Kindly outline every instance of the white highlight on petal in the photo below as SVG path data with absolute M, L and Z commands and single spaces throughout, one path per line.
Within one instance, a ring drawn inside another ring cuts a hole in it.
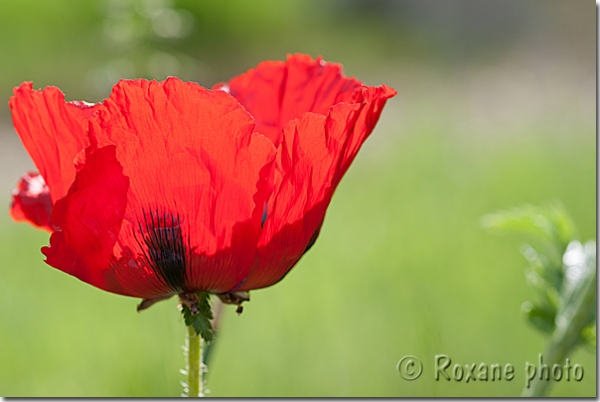
M 23 178 L 27 185 L 26 195 L 32 197 L 36 197 L 43 193 L 47 193 L 49 190 L 43 177 L 39 174 L 35 176 L 27 175 Z

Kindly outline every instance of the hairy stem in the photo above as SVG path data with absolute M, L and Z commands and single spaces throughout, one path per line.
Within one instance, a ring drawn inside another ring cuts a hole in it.
M 187 327 L 188 331 L 187 344 L 187 397 L 204 397 L 203 380 L 203 365 L 201 360 L 203 343 L 202 338 L 199 334 L 198 335 L 192 325 Z
M 219 330 L 224 304 L 217 297 L 214 301 L 212 309 L 213 313 L 213 319 L 211 320 L 211 324 L 215 338 L 211 343 L 205 343 L 203 349 L 202 362 L 206 370 L 208 370 L 208 366 L 209 358 L 213 349 L 216 340 L 216 336 Z

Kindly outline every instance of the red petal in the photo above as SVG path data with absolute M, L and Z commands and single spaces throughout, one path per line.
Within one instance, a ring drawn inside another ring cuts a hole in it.
M 14 96 L 9 101 L 15 128 L 36 166 L 50 189 L 50 196 L 53 202 L 64 196 L 75 177 L 75 168 L 73 162 L 76 154 L 88 145 L 87 132 L 87 120 L 102 105 L 92 105 L 81 102 L 65 102 L 63 93 L 56 87 L 48 87 L 41 91 L 34 91 L 31 82 L 25 82 L 13 91 Z
M 50 246 L 42 248 L 42 252 L 46 255 L 48 264 L 99 288 L 112 292 L 136 296 L 125 291 L 114 281 L 107 281 L 114 261 L 113 251 L 121 225 L 126 205 L 129 180 L 123 175 L 121 167 L 115 157 L 115 146 L 109 146 L 97 150 L 89 156 L 84 166 L 77 174 L 76 178 L 67 195 L 56 203 L 53 214 L 53 222 L 62 229 L 53 233 L 50 239 Z
M 228 291 L 246 276 L 251 266 L 259 234 L 264 203 L 268 198 L 270 189 L 266 180 L 275 151 L 273 144 L 264 136 L 252 133 L 254 126 L 252 118 L 234 98 L 222 91 L 209 91 L 194 83 L 185 83 L 174 77 L 162 82 L 139 80 L 118 82 L 110 97 L 104 103 L 106 110 L 101 111 L 92 121 L 90 132 L 94 146 L 116 145 L 116 157 L 130 181 L 123 226 L 119 238 L 119 244 L 130 249 L 135 260 L 143 251 L 136 240 L 149 236 L 146 224 L 151 214 L 178 222 L 165 224 L 171 231 L 176 225 L 178 233 L 185 241 L 190 254 L 187 266 L 187 290 L 208 290 L 219 292 Z M 135 286 L 137 266 L 120 266 L 115 274 L 124 286 Z
M 302 256 L 312 236 L 320 227 L 333 191 L 332 184 L 343 150 L 343 143 L 334 136 L 326 132 L 327 117 L 312 113 L 306 113 L 300 118 L 289 123 L 283 130 L 284 138 L 276 160 L 277 168 L 275 179 L 275 192 L 268 206 L 267 217 L 259 243 L 255 264 L 239 290 L 246 290 L 265 287 L 277 282 Z M 357 109 L 356 105 L 340 105 L 349 111 Z
M 364 86 L 354 94 L 354 99 L 352 103 L 356 102 L 360 104 L 359 112 L 355 115 L 353 125 L 345 130 L 346 144 L 340 168 L 338 170 L 334 183 L 334 189 L 350 166 L 363 143 L 364 143 L 373 130 L 388 99 L 398 94 L 394 89 L 385 85 L 377 87 L 372 87 Z M 331 121 L 339 123 L 340 119 L 334 117 Z
M 55 228 L 51 222 L 52 204 L 49 189 L 43 178 L 39 173 L 30 172 L 23 175 L 17 187 L 13 192 L 13 199 L 10 211 L 11 217 L 16 221 L 25 221 L 37 227 L 52 232 Z
M 354 95 L 356 103 L 341 103 L 331 108 L 328 117 L 308 113 L 286 125 L 283 130 L 283 141 L 278 154 L 275 181 L 275 192 L 268 207 L 268 214 L 263 232 L 260 239 L 255 264 L 239 290 L 247 290 L 269 286 L 278 281 L 292 268 L 316 239 L 324 219 L 325 213 L 335 189 L 361 146 L 373 129 L 387 99 L 397 93 L 387 86 L 375 87 L 364 87 Z
M 232 79 L 226 84 L 217 85 L 216 88 L 225 89 L 241 103 L 254 117 L 257 123 L 256 131 L 266 135 L 278 146 L 281 141 L 281 130 L 285 123 L 299 117 L 305 112 L 313 112 L 325 115 L 334 104 L 351 99 L 355 90 L 363 85 L 354 78 L 344 78 L 341 65 L 332 63 L 325 63 L 320 57 L 315 60 L 306 55 L 297 54 L 288 56 L 286 62 L 276 61 L 268 61 L 260 63 L 257 67 Z

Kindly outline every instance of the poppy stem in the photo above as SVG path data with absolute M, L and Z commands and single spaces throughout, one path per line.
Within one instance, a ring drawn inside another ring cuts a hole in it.
M 196 332 L 192 325 L 187 326 L 188 331 L 187 344 L 187 373 L 188 377 L 187 384 L 187 397 L 204 397 L 204 389 L 203 376 L 205 369 L 201 359 L 203 342 L 202 337 L 198 334 Z
M 188 383 L 184 386 L 187 396 L 192 397 L 199 397 L 204 396 L 205 391 L 204 386 L 204 374 L 206 371 L 206 367 L 202 359 L 204 342 L 209 343 L 213 340 L 213 331 L 210 320 L 213 319 L 210 303 L 210 294 L 206 292 L 189 293 L 179 293 L 180 302 L 180 308 L 184 317 L 188 332 L 186 347 L 186 374 L 188 378 Z

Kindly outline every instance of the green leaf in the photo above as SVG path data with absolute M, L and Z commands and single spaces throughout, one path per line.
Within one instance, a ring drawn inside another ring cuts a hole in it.
M 596 323 L 594 320 L 592 323 L 585 328 L 583 330 L 581 334 L 582 342 L 584 342 L 588 347 L 595 348 L 596 344 Z
M 186 304 L 182 304 L 182 311 L 186 326 L 192 326 L 197 334 L 198 334 L 208 343 L 212 342 L 213 338 L 213 329 L 210 321 L 213 317 L 210 302 L 210 294 L 206 292 L 200 292 L 197 294 L 198 298 L 198 306 L 199 312 L 193 316 L 190 309 Z
M 596 241 L 592 240 L 583 245 L 577 239 L 577 230 L 573 221 L 563 206 L 558 202 L 542 207 L 527 205 L 485 215 L 481 219 L 482 226 L 488 230 L 500 234 L 515 233 L 526 236 L 531 244 L 523 244 L 520 250 L 529 263 L 525 273 L 527 282 L 536 292 L 539 299 L 535 302 L 524 302 L 522 308 L 531 324 L 549 338 L 545 355 L 548 359 L 548 366 L 557 365 L 578 346 L 585 345 L 594 351 L 596 344 L 596 277 Z M 549 382 L 539 381 L 523 390 L 522 396 L 543 396 Z
M 483 228 L 495 234 L 520 234 L 530 239 L 541 248 L 540 253 L 546 255 L 553 263 L 560 264 L 560 259 L 570 241 L 577 238 L 577 230 L 574 222 L 560 201 L 556 201 L 544 206 L 536 206 L 528 204 L 510 209 L 487 214 L 483 216 L 480 221 Z
M 538 293 L 538 301 L 534 303 L 524 303 L 524 310 L 530 323 L 545 334 L 550 336 L 557 331 L 558 322 L 572 322 L 575 331 L 581 342 L 595 344 L 595 325 L 596 321 L 595 286 L 590 289 L 590 283 L 595 284 L 596 265 L 595 244 L 593 240 L 584 245 L 577 241 L 577 229 L 572 219 L 562 204 L 558 201 L 544 206 L 525 205 L 485 215 L 481 218 L 482 226 L 492 232 L 499 234 L 515 233 L 526 236 L 531 243 L 521 245 L 521 252 L 530 264 L 525 273 L 527 283 Z M 576 323 L 572 318 L 577 317 Z
M 533 306 L 526 314 L 531 324 L 538 329 L 547 334 L 551 334 L 554 330 L 555 326 L 554 322 L 556 311 L 549 306 L 545 306 L 546 308 L 539 306 Z

